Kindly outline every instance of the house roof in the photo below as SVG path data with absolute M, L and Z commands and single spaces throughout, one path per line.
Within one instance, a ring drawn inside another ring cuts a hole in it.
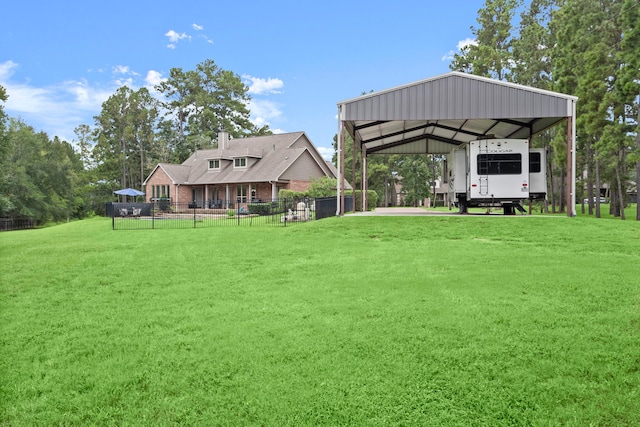
M 244 183 L 278 181 L 282 179 L 283 174 L 302 156 L 306 153 L 313 158 L 320 168 L 329 176 L 336 177 L 335 169 L 330 168 L 303 131 L 265 136 L 233 139 L 227 142 L 225 146 L 214 149 L 198 150 L 180 165 L 162 163 L 158 165 L 170 178 L 174 184 L 189 185 Z M 247 162 L 247 168 L 222 167 L 218 170 L 209 170 L 209 160 L 230 160 L 244 157 L 255 160 Z

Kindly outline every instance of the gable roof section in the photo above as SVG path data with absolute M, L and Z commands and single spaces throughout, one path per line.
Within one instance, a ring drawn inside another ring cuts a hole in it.
M 150 176 L 160 167 L 171 179 L 174 184 L 182 184 L 196 185 L 205 184 L 222 184 L 278 181 L 303 153 L 308 153 L 323 171 L 327 175 L 335 177 L 335 173 L 326 163 L 304 132 L 281 134 L 257 137 L 232 139 L 226 146 L 214 149 L 198 150 L 180 165 L 159 164 Z M 255 159 L 253 162 L 249 162 L 246 168 L 233 168 L 233 164 L 228 164 L 219 170 L 209 170 L 208 166 L 209 160 L 218 159 L 228 161 L 243 157 Z
M 390 89 L 365 95 L 338 103 L 340 120 L 344 122 L 345 128 L 358 144 L 365 147 L 368 153 L 401 154 L 448 154 L 453 147 L 472 140 L 490 136 L 498 138 L 527 138 L 546 129 L 571 116 L 576 97 L 495 80 L 459 72 L 451 72 L 442 75 Z
M 173 184 L 181 184 L 185 182 L 188 178 L 190 172 L 189 168 L 182 165 L 171 164 L 167 163 L 160 163 L 156 165 L 156 166 L 143 183 L 145 186 L 150 177 L 154 175 L 159 168 L 161 170 L 169 177 Z

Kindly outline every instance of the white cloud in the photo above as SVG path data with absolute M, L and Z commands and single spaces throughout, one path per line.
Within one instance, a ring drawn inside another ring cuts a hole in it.
M 139 73 L 138 73 L 134 71 L 130 70 L 129 66 L 122 65 L 118 65 L 114 67 L 113 68 L 113 73 L 116 74 L 130 75 L 135 76 L 139 76 Z
M 1 81 L 0 83 L 6 88 L 9 98 L 6 104 L 6 111 L 10 116 L 19 117 L 39 131 L 45 131 L 51 138 L 57 136 L 70 142 L 74 139 L 73 129 L 80 124 L 92 124 L 94 115 L 99 114 L 103 102 L 115 92 L 115 87 L 104 88 L 89 85 L 86 81 L 69 81 L 44 87 L 36 87 L 26 83 L 16 83 L 12 81 Z
M 248 93 L 257 95 L 270 94 L 277 94 L 282 92 L 278 89 L 281 89 L 284 85 L 283 81 L 277 78 L 272 78 L 270 77 L 266 79 L 262 78 L 255 77 L 248 75 L 243 75 L 242 77 L 250 82 L 249 87 Z
M 331 161 L 334 153 L 334 149 L 329 147 L 316 147 L 320 154 L 321 154 L 325 161 Z
M 151 86 L 155 86 L 166 80 L 166 78 L 163 78 L 161 73 L 157 71 L 153 70 L 149 70 L 145 78 L 145 82 L 146 84 Z
M 204 27 L 195 23 L 193 23 L 192 26 L 193 29 L 197 31 L 200 31 L 204 29 Z
M 475 46 L 479 45 L 475 39 L 467 38 L 458 42 L 456 48 L 457 46 L 458 51 L 462 51 L 466 47 L 471 45 Z
M 114 73 L 119 74 L 128 74 L 129 72 L 129 68 L 128 66 L 118 65 L 114 67 L 113 68 Z
M 0 82 L 2 82 L 9 78 L 10 76 L 14 74 L 14 71 L 18 66 L 19 65 L 10 60 L 7 61 L 3 63 L 0 63 Z
M 198 37 L 204 39 L 207 43 L 212 44 L 214 43 L 214 41 L 210 39 L 206 36 L 203 34 Z
M 456 47 L 457 51 L 452 50 L 450 51 L 442 57 L 442 61 L 451 61 L 454 59 L 454 55 L 459 53 L 469 46 L 477 46 L 477 40 L 470 38 L 466 38 L 457 42 Z
M 0 83 L 7 91 L 9 97 L 4 106 L 7 114 L 12 117 L 19 117 L 37 130 L 46 132 L 51 138 L 57 136 L 70 142 L 74 140 L 75 136 L 73 131 L 78 125 L 83 124 L 94 125 L 93 116 L 100 114 L 102 103 L 115 93 L 118 87 L 126 85 L 135 90 L 145 83 L 140 81 L 139 74 L 133 71 L 127 66 L 119 65 L 112 68 L 113 73 L 110 80 L 103 83 L 90 82 L 84 79 L 68 80 L 38 87 L 29 80 L 21 81 L 13 77 L 20 66 L 10 60 L 0 64 Z M 153 71 L 148 72 L 145 81 L 152 81 L 161 77 L 160 73 Z
M 169 38 L 170 43 L 166 46 L 171 49 L 175 49 L 177 44 L 180 40 L 185 39 L 190 40 L 192 36 L 190 36 L 183 32 L 184 33 L 179 33 L 173 30 L 169 30 L 168 32 L 164 34 L 165 36 Z
M 277 104 L 271 101 L 256 99 L 252 99 L 248 106 L 251 112 L 251 120 L 255 125 L 260 126 L 270 125 L 271 120 L 281 117 L 282 112 Z
M 257 119 L 263 120 L 265 123 L 269 120 L 277 118 L 281 116 L 282 112 L 277 104 L 271 101 L 256 99 L 252 99 L 249 104 L 251 115 Z

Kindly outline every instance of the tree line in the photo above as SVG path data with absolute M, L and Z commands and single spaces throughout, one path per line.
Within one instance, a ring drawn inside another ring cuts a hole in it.
M 600 216 L 599 198 L 601 189 L 606 188 L 612 215 L 624 218 L 624 207 L 629 203 L 629 193 L 637 193 L 637 184 L 640 180 L 640 138 L 639 127 L 640 77 L 640 3 L 636 0 L 532 0 L 526 4 L 520 0 L 487 0 L 477 16 L 478 27 L 471 27 L 476 42 L 468 45 L 455 55 L 449 68 L 492 78 L 578 96 L 576 127 L 577 169 L 576 200 L 589 199 L 588 205 L 582 204 L 582 210 Z M 551 209 L 563 210 L 566 170 L 567 137 L 566 128 L 552 128 L 534 138 L 533 145 L 549 148 L 548 167 Z M 640 221 L 640 207 L 636 217 Z
M 56 137 L 51 139 L 43 132 L 38 132 L 21 120 L 7 116 L 1 105 L 11 95 L 0 85 L 0 217 L 35 219 L 38 223 L 67 220 L 103 212 L 106 202 L 113 200 L 113 191 L 122 188 L 142 188 L 142 183 L 156 164 L 162 162 L 181 163 L 196 149 L 216 147 L 218 131 L 224 131 L 236 138 L 272 134 L 268 126 L 258 127 L 250 121 L 248 88 L 238 75 L 217 66 L 213 60 L 205 60 L 193 70 L 171 69 L 168 77 L 151 91 L 145 87 L 135 90 L 123 85 L 103 103 L 100 114 L 94 117 L 94 125 L 80 124 L 73 130 L 77 139 L 71 144 Z

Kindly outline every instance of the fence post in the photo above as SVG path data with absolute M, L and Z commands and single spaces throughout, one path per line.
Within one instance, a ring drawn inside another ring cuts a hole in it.
M 196 209 L 197 203 L 196 205 L 195 200 L 192 206 L 193 206 L 193 227 L 196 228 Z

